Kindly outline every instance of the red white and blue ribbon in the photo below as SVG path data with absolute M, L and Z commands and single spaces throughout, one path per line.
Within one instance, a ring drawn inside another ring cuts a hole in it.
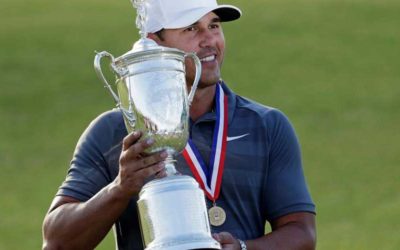
M 210 157 L 210 162 L 208 168 L 196 147 L 190 138 L 183 152 L 183 155 L 200 187 L 204 190 L 207 197 L 214 202 L 218 199 L 220 191 L 224 166 L 226 150 L 228 126 L 228 98 L 225 94 L 220 84 L 217 83 L 215 100 L 216 104 L 216 122 L 214 130 L 212 149 Z

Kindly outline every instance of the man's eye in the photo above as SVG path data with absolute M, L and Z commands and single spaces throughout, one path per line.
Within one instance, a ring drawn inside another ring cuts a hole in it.
M 211 24 L 210 27 L 212 29 L 217 29 L 221 26 L 218 24 Z
M 188 27 L 184 30 L 187 31 L 194 31 L 197 29 L 193 26 L 189 26 L 191 27 Z

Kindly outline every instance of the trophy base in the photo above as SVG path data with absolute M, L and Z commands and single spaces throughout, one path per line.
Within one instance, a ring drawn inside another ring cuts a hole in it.
M 167 242 L 155 245 L 150 244 L 145 250 L 219 250 L 221 249 L 220 244 L 216 241 L 212 239 L 204 239 L 200 241 L 196 241 L 192 239 L 187 239 L 186 243 L 185 241 L 181 239 L 177 241 L 175 239 L 171 242 Z
M 138 206 L 142 235 L 144 244 L 146 246 L 145 250 L 168 250 L 209 249 L 221 249 L 220 244 L 212 237 L 209 222 L 204 193 L 199 187 L 198 183 L 192 177 L 181 175 L 175 175 L 150 181 L 143 188 L 139 195 Z

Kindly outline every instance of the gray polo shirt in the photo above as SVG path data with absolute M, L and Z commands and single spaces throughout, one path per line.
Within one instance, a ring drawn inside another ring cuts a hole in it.
M 285 115 L 277 109 L 264 106 L 234 94 L 224 83 L 223 90 L 228 96 L 229 113 L 228 118 L 228 137 L 225 164 L 220 195 L 216 203 L 226 211 L 227 219 L 223 225 L 211 228 L 213 232 L 226 231 L 243 240 L 256 238 L 263 235 L 266 221 L 272 221 L 279 217 L 290 213 L 303 211 L 315 213 L 315 207 L 310 196 L 303 173 L 299 144 L 293 128 Z M 70 196 L 82 201 L 88 200 L 109 183 L 117 176 L 119 166 L 118 162 L 121 151 L 121 141 L 127 134 L 120 110 L 115 109 L 104 113 L 94 120 L 85 131 L 78 142 L 66 179 L 59 189 L 57 195 Z M 116 222 L 114 228 L 118 249 L 143 249 L 139 223 L 136 207 L 137 197 L 133 197 L 127 208 Z M 206 163 L 208 163 L 212 145 L 212 141 L 216 116 L 212 112 L 204 115 L 195 122 L 191 122 L 190 136 Z M 177 170 L 183 174 L 193 176 L 183 157 L 180 154 L 177 158 Z M 207 200 L 207 206 L 211 208 L 212 202 Z

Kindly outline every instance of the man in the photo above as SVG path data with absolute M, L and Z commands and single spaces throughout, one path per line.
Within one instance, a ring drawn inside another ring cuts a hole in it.
M 150 37 L 160 45 L 197 53 L 202 63 L 202 75 L 190 111 L 190 147 L 177 157 L 177 168 L 179 172 L 193 176 L 193 162 L 198 161 L 208 170 L 213 163 L 210 154 L 214 155 L 215 133 L 221 133 L 214 124 L 222 122 L 225 135 L 221 140 L 225 144 L 218 158 L 223 160 L 214 166 L 221 170 L 221 186 L 210 193 L 206 190 L 208 207 L 218 206 L 225 211 L 226 219 L 221 225 L 212 225 L 213 237 L 220 242 L 223 249 L 315 249 L 315 210 L 303 176 L 299 146 L 293 129 L 286 117 L 278 110 L 260 105 L 234 94 L 221 79 L 220 70 L 224 56 L 225 42 L 221 22 L 238 19 L 242 14 L 238 8 L 228 5 L 219 5 L 213 0 L 148 0 L 148 19 L 146 27 Z M 103 114 L 93 121 L 79 140 L 67 177 L 53 201 L 44 222 L 44 249 L 93 249 L 102 240 L 114 224 L 118 249 L 143 249 L 136 207 L 138 194 L 147 179 L 155 176 L 160 179 L 166 175 L 163 162 L 166 157 L 165 151 L 145 156 L 142 151 L 154 143 L 152 138 L 138 141 L 144 133 L 137 131 L 127 135 L 122 116 L 118 109 Z M 187 83 L 193 82 L 194 66 L 187 62 Z M 264 227 L 268 220 L 273 232 L 265 234 Z M 227 119 L 223 121 L 218 120 L 221 112 L 227 115 Z M 220 102 L 216 95 L 225 97 L 227 102 Z M 192 156 L 191 150 L 198 152 L 198 158 Z M 205 185 L 210 180 L 197 180 Z M 201 163 L 211 159 L 210 164 Z

